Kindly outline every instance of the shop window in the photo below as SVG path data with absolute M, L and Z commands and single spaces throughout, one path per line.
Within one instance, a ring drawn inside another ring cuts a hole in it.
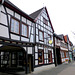
M 26 24 L 22 23 L 22 36 L 28 37 L 28 26 Z
M 52 61 L 52 52 L 50 51 L 48 51 L 48 60 L 50 64 Z
M 39 30 L 39 41 L 44 41 L 44 32 Z
M 38 55 L 39 60 L 38 58 L 39 64 L 44 64 L 44 51 L 43 50 L 39 50 Z
M 14 18 L 11 18 L 11 32 L 19 34 L 19 26 L 20 24 L 18 20 Z

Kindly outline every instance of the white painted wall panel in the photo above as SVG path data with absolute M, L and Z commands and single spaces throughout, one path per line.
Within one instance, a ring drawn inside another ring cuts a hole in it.
M 37 46 L 35 46 L 35 52 L 38 52 Z
M 35 59 L 38 59 L 38 53 L 35 53 Z
M 38 65 L 38 60 L 35 60 L 35 65 Z
M 0 25 L 0 36 L 4 37 L 9 38 L 9 35 L 8 28 L 4 26 Z
M 8 15 L 9 23 L 10 26 L 10 15 Z
M 29 39 L 27 38 L 21 37 L 21 41 L 24 41 L 29 42 Z
M 42 47 L 37 47 L 40 49 L 45 49 Z
M 7 13 L 8 13 L 13 16 L 14 12 L 8 8 L 6 6 Z
M 1 7 L 1 12 L 2 10 L 5 14 L 6 13 L 4 8 L 2 4 Z
M 31 35 L 30 40 L 30 42 L 34 42 L 34 39 L 33 41 L 34 37 L 35 36 Z
M 32 47 L 28 47 L 28 54 L 32 54 Z
M 38 42 L 38 36 L 36 34 L 36 42 Z
M 7 26 L 8 25 L 7 22 L 7 16 L 3 13 L 1 13 L 0 19 L 0 23 L 1 23 Z
M 26 22 L 26 18 L 22 17 L 22 20 L 25 24 Z
M 32 22 L 28 20 L 27 19 L 27 24 L 30 25 L 32 24 Z
M 29 35 L 30 37 L 31 27 L 31 26 L 29 26 Z
M 20 40 L 20 36 L 19 36 L 12 34 L 11 35 L 11 39 L 18 40 Z
M 15 13 L 15 17 L 20 20 L 20 15 L 17 13 Z

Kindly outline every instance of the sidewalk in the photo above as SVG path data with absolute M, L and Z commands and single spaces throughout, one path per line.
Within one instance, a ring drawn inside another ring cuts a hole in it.
M 55 67 L 55 64 L 51 64 L 51 65 L 39 66 L 41 67 L 34 68 L 34 72 L 32 73 L 39 73 L 43 71 L 45 71 L 49 69 L 51 69 Z

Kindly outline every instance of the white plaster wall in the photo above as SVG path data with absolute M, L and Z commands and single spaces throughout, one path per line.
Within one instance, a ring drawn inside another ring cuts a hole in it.
M 0 36 L 4 37 L 9 38 L 9 35 L 8 28 L 4 26 L 0 25 Z
M 28 20 L 27 19 L 27 24 L 30 25 L 31 25 L 32 22 Z
M 38 53 L 35 53 L 35 59 L 38 59 Z
M 38 65 L 38 60 L 35 60 L 35 65 Z
M 35 52 L 38 52 L 37 46 L 35 46 Z
M 1 23 L 7 26 L 8 25 L 7 22 L 7 16 L 3 13 L 1 13 L 0 19 L 0 23 Z
M 36 42 L 38 42 L 38 36 L 36 34 Z
M 20 36 L 19 36 L 12 34 L 11 35 L 11 39 L 18 40 L 20 40 Z
M 24 41 L 29 42 L 29 39 L 27 38 L 21 37 L 21 41 Z
M 39 49 L 43 49 L 43 47 L 38 47 Z
M 35 36 L 31 35 L 30 40 L 30 42 L 34 42 L 34 39 L 33 41 L 34 37 Z
M 5 14 L 5 10 L 2 4 L 1 7 L 1 12 L 2 10 Z
M 65 50 L 68 51 L 68 49 L 61 47 L 60 46 L 61 50 Z
M 22 17 L 22 20 L 25 24 L 26 22 L 26 18 Z
M 15 13 L 15 17 L 20 20 L 20 15 L 17 13 Z
M 8 8 L 6 6 L 7 13 L 8 13 L 13 16 L 14 12 Z
M 28 54 L 32 54 L 32 47 L 28 47 Z

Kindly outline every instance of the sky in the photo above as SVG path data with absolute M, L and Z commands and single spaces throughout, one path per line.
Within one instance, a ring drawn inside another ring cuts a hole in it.
M 23 11 L 28 14 L 30 14 L 35 11 L 41 8 L 46 6 L 46 7 L 48 11 L 49 16 L 51 20 L 55 33 L 59 35 L 60 34 L 68 35 L 70 40 L 71 42 L 72 40 L 72 42 L 75 46 L 75 35 L 72 33 L 75 32 L 75 0 L 8 0 L 10 1 Z

